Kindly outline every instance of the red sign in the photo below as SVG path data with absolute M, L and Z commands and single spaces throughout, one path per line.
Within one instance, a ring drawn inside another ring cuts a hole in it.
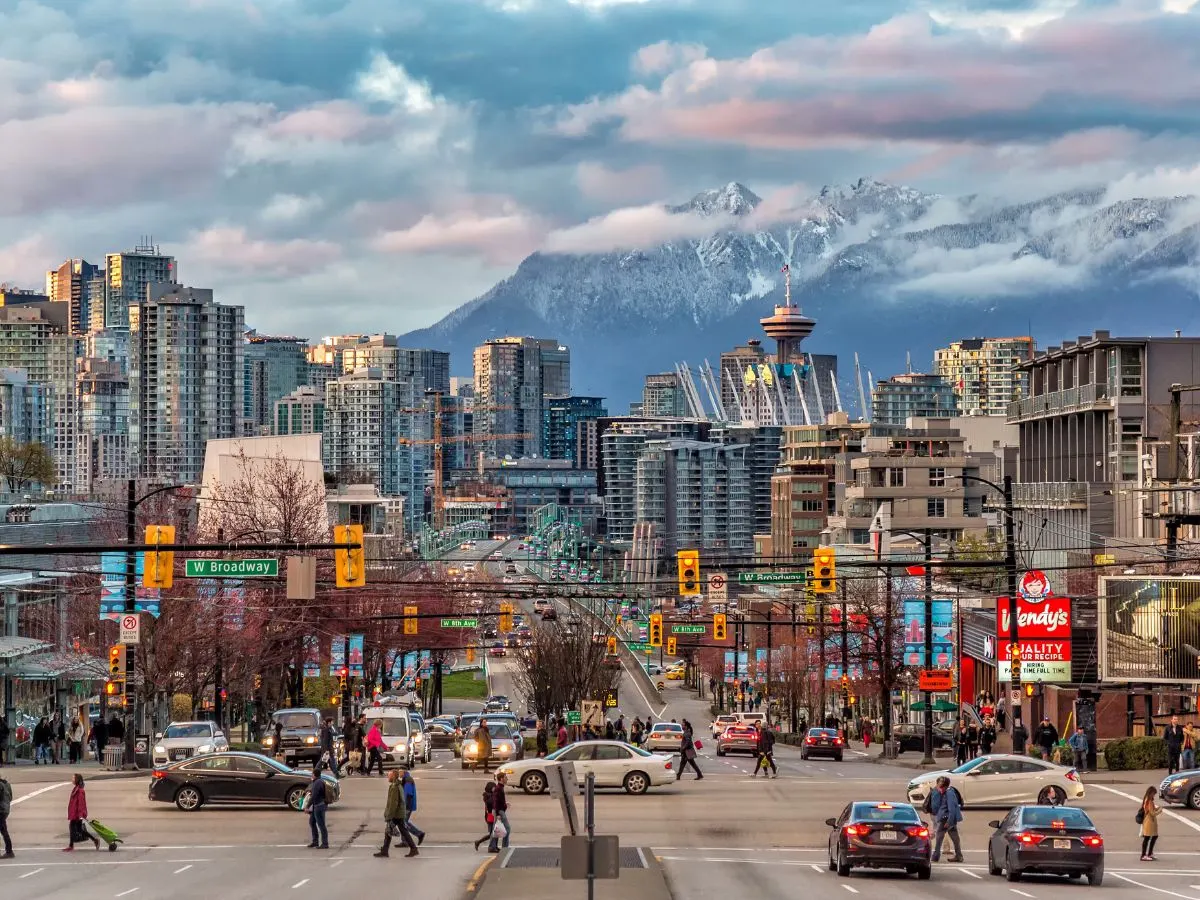
M 1034 640 L 1019 640 L 1019 646 L 1021 663 L 1050 662 L 1071 662 L 1071 642 L 1067 640 L 1056 641 Z M 1010 652 L 1010 641 L 1000 641 L 999 659 L 1007 658 Z
M 1069 641 L 1071 636 L 1070 607 L 1070 598 L 1050 597 L 1040 601 L 1018 599 L 1018 635 L 1023 644 L 1026 639 L 1059 639 Z M 1002 596 L 997 603 L 997 634 L 1002 641 L 1011 635 L 1010 603 L 1008 598 Z M 998 658 L 1005 658 L 1002 653 Z

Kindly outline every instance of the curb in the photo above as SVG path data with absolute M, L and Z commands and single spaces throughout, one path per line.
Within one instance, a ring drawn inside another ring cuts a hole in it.
M 100 771 L 90 772 L 84 769 L 82 773 L 87 782 L 150 777 L 150 770 L 108 771 Z M 9 767 L 0 768 L 0 775 L 4 776 L 14 786 L 33 784 L 48 784 L 67 783 L 74 772 L 68 770 L 66 778 L 48 777 L 28 778 L 30 779 L 7 777 L 12 773 L 5 771 Z
M 484 860 L 479 865 L 468 882 L 465 891 L 467 897 L 472 897 L 476 895 L 485 882 L 487 873 L 490 868 L 499 858 L 500 854 L 495 854 Z

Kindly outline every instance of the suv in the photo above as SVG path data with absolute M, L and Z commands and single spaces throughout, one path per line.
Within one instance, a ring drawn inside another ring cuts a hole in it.
M 426 744 L 422 730 L 416 727 L 416 720 L 407 708 L 394 706 L 386 706 L 367 709 L 364 714 L 366 718 L 366 728 L 370 729 L 377 720 L 380 724 L 385 748 L 382 752 L 382 758 L 385 763 L 400 764 L 413 768 L 418 761 L 424 759 L 425 746 L 418 747 L 418 743 Z
M 301 762 L 315 763 L 319 761 L 322 754 L 320 747 L 320 730 L 322 719 L 320 711 L 313 708 L 290 708 L 275 711 L 261 741 L 264 754 L 270 756 L 281 756 L 286 765 L 293 766 Z M 275 747 L 275 726 L 277 722 L 282 724 L 280 746 Z
M 155 735 L 152 760 L 154 767 L 165 767 L 168 763 L 184 760 L 196 755 L 229 750 L 228 739 L 218 728 L 213 721 L 173 722 L 162 732 Z

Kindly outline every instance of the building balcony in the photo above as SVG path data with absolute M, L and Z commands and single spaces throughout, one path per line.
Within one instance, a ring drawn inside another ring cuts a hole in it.
M 1013 505 L 1017 508 L 1083 509 L 1087 508 L 1090 485 L 1080 482 L 1034 482 L 1013 484 Z
M 1089 384 L 1014 401 L 1008 404 L 1007 416 L 1009 423 L 1112 407 L 1107 384 Z

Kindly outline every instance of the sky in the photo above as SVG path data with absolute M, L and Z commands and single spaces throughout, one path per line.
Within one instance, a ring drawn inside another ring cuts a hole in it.
M 102 262 L 103 253 L 132 248 L 144 234 L 178 257 L 181 281 L 245 306 L 248 326 L 308 337 L 363 331 L 401 333 L 430 324 L 508 275 L 531 251 L 603 250 L 630 233 L 645 241 L 670 238 L 680 227 L 661 207 L 736 179 L 764 198 L 794 198 L 865 176 L 945 194 L 1029 198 L 1080 184 L 1108 183 L 1144 192 L 1200 193 L 1200 0 L 402 0 L 0 0 L 0 282 L 40 288 L 45 270 L 72 256 Z

